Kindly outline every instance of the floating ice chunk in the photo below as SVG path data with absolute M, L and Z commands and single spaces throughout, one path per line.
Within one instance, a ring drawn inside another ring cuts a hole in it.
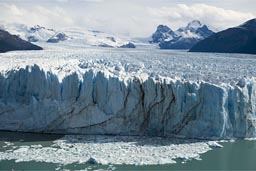
M 7 145 L 5 145 L 6 147 L 11 146 L 15 145 L 14 144 L 14 143 L 6 141 L 7 142 L 3 142 Z
M 38 145 L 31 145 L 31 148 L 42 148 L 42 145 L 40 144 L 36 144 Z
M 223 148 L 223 146 L 217 142 L 215 141 L 209 141 L 208 144 L 210 147 L 217 148 Z
M 28 146 L 22 146 L 17 149 L 12 152 L 16 153 L 24 153 L 28 151 L 30 147 Z
M 256 140 L 255 136 L 254 138 L 245 138 L 245 140 L 250 141 L 256 141 Z

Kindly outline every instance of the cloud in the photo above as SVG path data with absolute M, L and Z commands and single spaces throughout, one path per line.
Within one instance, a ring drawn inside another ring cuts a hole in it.
M 68 2 L 68 0 L 55 0 L 58 2 Z
M 55 0 L 58 2 L 73 2 L 77 3 L 82 2 L 102 2 L 105 0 L 75 0 L 77 1 L 71 0 Z
M 254 18 L 256 14 L 247 11 L 247 7 L 236 5 L 235 6 L 239 9 L 246 11 L 244 12 L 226 9 L 224 4 L 221 8 L 214 5 L 218 4 L 219 4 L 219 0 L 214 1 L 213 5 L 205 4 L 194 4 L 190 1 L 184 0 L 181 2 L 187 2 L 187 4 L 177 4 L 178 0 L 169 1 L 165 0 L 154 1 L 152 0 L 78 0 L 41 0 L 36 1 L 32 0 L 21 1 L 17 0 L 0 1 L 0 9 L 1 13 L 0 17 L 0 21 L 16 22 L 32 26 L 39 24 L 50 28 L 77 27 L 82 27 L 85 29 L 94 29 L 118 35 L 122 35 L 136 37 L 145 37 L 151 35 L 159 24 L 165 24 L 169 26 L 174 30 L 182 26 L 195 19 L 199 20 L 214 29 L 219 30 L 238 25 L 249 19 Z M 246 0 L 240 1 L 237 2 L 243 2 Z
M 23 16 L 25 12 L 24 10 L 17 8 L 18 7 L 12 4 L 10 5 L 5 5 L 6 9 L 12 13 L 13 15 L 18 16 Z
M 68 2 L 68 0 L 55 0 L 58 2 Z
M 195 19 L 199 20 L 219 30 L 238 25 L 247 20 L 255 17 L 252 13 L 246 12 L 240 12 L 232 10 L 228 10 L 214 6 L 212 6 L 204 4 L 196 4 L 189 6 L 185 4 L 179 4 L 174 7 L 166 7 L 156 8 L 148 7 L 147 10 L 153 15 L 159 18 L 165 18 L 165 20 L 167 20 L 170 25 L 173 25 L 173 22 L 188 22 Z
M 19 23 L 26 24 L 30 25 L 30 26 L 39 24 L 40 25 L 53 27 L 57 27 L 72 25 L 73 23 L 73 19 L 66 13 L 64 9 L 61 8 L 56 6 L 52 8 L 48 9 L 48 8 L 38 5 L 34 6 L 31 8 L 23 8 L 19 6 L 12 4 L 4 4 L 0 6 L 0 9 L 1 13 L 0 20 L 3 21 L 15 23 Z

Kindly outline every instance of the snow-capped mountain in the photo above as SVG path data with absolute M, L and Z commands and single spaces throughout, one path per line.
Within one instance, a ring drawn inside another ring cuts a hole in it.
M 130 48 L 134 48 L 135 46 L 132 41 L 128 38 L 119 38 L 113 35 L 99 31 L 93 30 L 89 30 L 82 28 L 68 28 L 60 30 L 57 30 L 37 25 L 32 27 L 27 26 L 23 24 L 19 24 L 15 23 L 16 24 L 4 24 L 0 25 L 0 28 L 6 30 L 12 34 L 19 36 L 22 39 L 32 42 L 39 43 L 40 45 L 43 43 L 61 43 L 67 46 L 92 46 L 101 47 Z
M 167 26 L 163 25 L 159 25 L 157 28 L 156 32 L 152 35 L 152 40 L 149 42 L 154 43 L 158 43 L 161 49 L 188 49 L 190 48 L 198 42 L 208 37 L 213 34 L 214 34 L 214 32 L 208 28 L 208 27 L 197 20 L 195 20 L 191 22 L 185 27 L 180 27 L 177 31 L 173 31 L 172 29 Z
M 195 20 L 191 22 L 185 27 L 181 28 L 178 29 L 176 33 L 181 36 L 185 38 L 196 38 L 203 39 L 207 37 L 208 37 L 214 33 L 211 29 L 210 31 L 209 28 L 205 25 L 200 22 L 201 21 Z
M 58 33 L 57 33 L 49 39 L 48 38 L 47 42 L 52 43 L 57 43 L 61 41 L 64 41 L 70 38 L 65 34 L 66 33 L 60 32 Z
M 56 31 L 54 29 L 50 29 L 37 25 L 32 27 L 31 27 L 27 29 L 27 31 L 25 30 L 23 31 L 25 34 L 24 38 L 28 40 L 28 41 L 37 42 L 39 41 L 42 42 L 46 41 L 52 37 L 52 35 L 56 34 Z M 22 35 L 22 31 L 20 34 Z
M 2 24 L 0 27 L 1 28 L 9 32 L 18 36 L 22 39 L 26 40 L 30 42 L 45 42 L 54 35 L 58 32 L 53 29 L 49 29 L 38 25 L 31 27 L 28 26 L 23 24 L 12 23 L 10 24 Z
M 133 42 L 133 41 L 128 38 L 120 38 L 114 35 L 103 32 L 96 30 L 90 30 L 78 28 L 69 28 L 62 31 L 65 33 L 69 36 L 71 37 L 71 39 L 67 41 L 63 42 L 66 44 L 73 45 L 91 46 L 102 47 L 116 47 L 114 48 L 122 47 L 123 49 L 123 45 L 126 45 Z
M 13 35 L 8 32 L 4 30 L 0 29 L 0 53 L 11 51 L 18 50 L 42 50 L 42 48 L 27 41 L 23 40 L 17 36 L 15 35 Z
M 157 28 L 156 32 L 152 35 L 152 41 L 150 42 L 155 43 L 159 43 L 163 41 L 167 41 L 175 39 L 179 36 L 172 30 L 167 26 L 165 25 L 159 25 Z

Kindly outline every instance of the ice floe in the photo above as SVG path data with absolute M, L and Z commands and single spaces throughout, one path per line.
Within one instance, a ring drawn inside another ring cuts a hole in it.
M 18 162 L 32 161 L 56 163 L 64 165 L 75 163 L 86 164 L 101 164 L 105 165 L 110 164 L 119 164 L 142 165 L 148 165 L 165 164 L 176 163 L 175 159 L 181 159 L 185 160 L 194 159 L 200 159 L 200 155 L 210 150 L 214 143 L 215 147 L 218 142 L 213 142 L 193 140 L 172 139 L 160 138 L 157 137 L 153 138 L 145 137 L 123 136 L 93 136 L 71 135 L 67 135 L 62 138 L 55 140 L 52 145 L 48 147 L 44 147 L 39 144 L 16 146 L 14 144 L 12 149 L 7 151 L 0 151 L 0 160 L 14 160 Z

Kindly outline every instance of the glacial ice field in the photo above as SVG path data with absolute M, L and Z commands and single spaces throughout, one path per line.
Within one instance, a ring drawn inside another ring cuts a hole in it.
M 203 81 L 219 85 L 222 83 L 226 83 L 234 85 L 242 78 L 249 79 L 254 79 L 256 75 L 255 66 L 256 55 L 240 54 L 196 53 L 191 53 L 184 51 L 150 49 L 143 50 L 139 49 L 132 49 L 96 48 L 91 48 L 83 49 L 79 47 L 78 48 L 62 47 L 57 46 L 53 48 L 51 44 L 48 50 L 40 51 L 19 51 L 0 54 L 1 60 L 1 73 L 3 74 L 8 71 L 15 70 L 36 64 L 40 66 L 40 68 L 53 73 L 62 81 L 63 77 L 72 73 L 75 72 L 80 76 L 88 70 L 92 70 L 96 72 L 101 71 L 109 75 L 123 79 L 133 77 L 143 78 L 147 79 L 148 77 L 155 78 L 164 77 L 176 80 L 194 81 Z
M 11 52 L 0 55 L 0 130 L 22 131 L 29 132 L 90 134 L 115 135 L 152 136 L 215 139 L 244 138 L 251 138 L 256 136 L 256 55 L 195 53 L 190 53 L 183 51 L 145 50 L 108 49 L 64 48 L 59 47 L 40 51 Z

